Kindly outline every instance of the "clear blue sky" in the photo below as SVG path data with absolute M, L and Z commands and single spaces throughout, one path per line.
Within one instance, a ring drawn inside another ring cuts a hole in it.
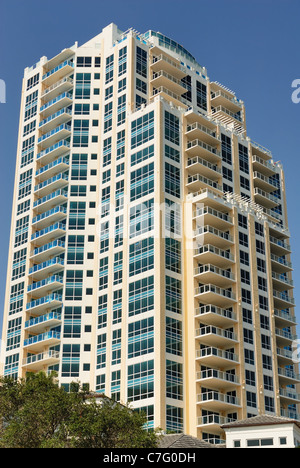
M 300 79 L 299 55 L 300 37 L 300 4 L 299 0 L 150 0 L 83 0 L 52 0 L 48 2 L 37 0 L 1 0 L 0 11 L 0 78 L 7 82 L 7 104 L 0 104 L 0 156 L 1 160 L 0 183 L 0 329 L 3 310 L 7 259 L 16 152 L 21 84 L 24 68 L 38 62 L 41 56 L 53 57 L 64 48 L 78 41 L 80 45 L 101 32 L 102 28 L 112 22 L 125 31 L 131 26 L 142 33 L 150 29 L 158 30 L 180 43 L 192 53 L 201 65 L 207 68 L 209 77 L 220 82 L 236 92 L 237 96 L 245 101 L 247 115 L 248 133 L 251 138 L 272 150 L 275 160 L 281 160 L 285 168 L 290 229 L 292 234 L 294 277 L 296 289 L 296 300 L 300 301 L 299 289 L 300 285 L 300 243 L 297 237 L 300 226 L 299 193 L 300 167 L 300 104 L 293 104 L 291 98 L 292 91 L 291 84 L 293 80 Z

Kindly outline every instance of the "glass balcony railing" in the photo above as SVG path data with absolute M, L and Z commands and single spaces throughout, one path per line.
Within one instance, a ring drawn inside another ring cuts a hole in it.
M 36 177 L 38 177 L 40 176 L 49 170 L 53 169 L 61 164 L 65 165 L 69 165 L 69 159 L 64 157 L 61 157 L 59 158 L 53 162 L 43 167 L 36 171 Z
M 44 150 L 37 154 L 37 159 L 39 159 L 54 151 L 59 149 L 60 148 L 66 147 L 67 149 L 70 148 L 70 142 L 66 140 L 62 140 L 57 143 Z
M 62 295 L 54 293 L 36 300 L 32 301 L 26 305 L 26 310 L 32 309 L 39 306 L 46 304 L 49 304 L 54 301 L 58 301 L 61 302 L 62 300 Z
M 52 200 L 57 197 L 62 196 L 66 198 L 67 196 L 67 192 L 68 191 L 59 189 L 52 193 L 46 196 L 35 201 L 33 205 L 33 208 L 36 208 L 43 204 Z
M 52 339 L 55 339 L 60 340 L 61 338 L 61 334 L 58 332 L 53 331 L 49 331 L 49 332 L 44 333 L 24 340 L 24 347 L 28 346 L 44 341 Z
M 70 116 L 70 117 L 72 116 L 72 112 L 71 110 L 67 108 L 62 108 L 64 109 L 61 109 L 57 112 L 53 114 L 47 118 L 43 120 L 39 123 L 39 127 L 41 127 L 55 119 L 64 114 L 66 114 Z
M 40 221 L 52 216 L 56 214 L 67 214 L 67 209 L 61 206 L 58 206 L 42 214 L 37 216 L 32 219 L 32 224 L 34 224 L 40 222 Z
M 66 98 L 72 100 L 72 94 L 71 94 L 67 92 L 60 94 L 60 95 L 48 102 L 40 108 L 40 113 L 41 113 L 50 107 L 62 100 Z
M 56 320 L 61 321 L 61 313 L 55 312 L 50 312 L 50 313 L 31 319 L 25 322 L 25 329 L 28 328 L 48 322 L 52 320 Z
M 53 183 L 60 180 L 64 180 L 68 181 L 68 174 L 66 173 L 61 173 L 39 184 L 34 187 L 34 191 L 37 192 L 40 190 Z
M 62 63 L 45 74 L 43 75 L 42 80 L 44 80 L 54 74 L 58 71 L 67 66 L 74 68 L 74 64 L 73 61 L 67 60 Z
M 36 232 L 37 233 L 32 234 L 31 239 L 33 241 L 43 236 L 56 230 L 61 230 L 66 231 L 66 228 L 65 224 L 60 223 L 56 223 L 46 228 Z
M 38 255 L 51 249 L 57 247 L 65 248 L 65 242 L 58 240 L 56 240 L 54 241 L 35 249 L 31 252 L 31 256 L 33 256 Z
M 64 267 L 64 260 L 58 257 L 56 257 L 52 259 L 47 261 L 40 264 L 35 265 L 29 269 L 29 274 L 33 274 L 42 270 L 49 267 L 57 265 Z
M 54 283 L 58 283 L 63 284 L 63 278 L 57 275 L 53 275 L 53 276 L 47 278 L 41 281 L 39 281 L 28 286 L 27 292 L 30 293 L 35 291 L 38 289 L 43 287 Z
M 38 139 L 38 143 L 40 143 L 52 136 L 64 130 L 71 132 L 71 126 L 70 126 L 66 124 L 63 124 L 53 130 L 47 133 Z

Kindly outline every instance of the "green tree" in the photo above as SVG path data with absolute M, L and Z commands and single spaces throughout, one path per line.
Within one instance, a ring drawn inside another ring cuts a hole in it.
M 56 383 L 55 374 L 37 373 L 39 374 L 29 374 L 26 378 L 17 381 L 7 378 L 0 378 L 0 448 L 156 448 L 159 439 L 156 431 L 150 432 L 143 430 L 147 420 L 145 415 L 134 411 L 128 406 L 121 405 L 105 397 L 101 398 L 101 404 L 80 389 L 76 391 L 68 393 Z

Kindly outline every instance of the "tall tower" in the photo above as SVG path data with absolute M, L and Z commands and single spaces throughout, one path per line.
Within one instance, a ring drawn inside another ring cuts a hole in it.
M 3 332 L 5 350 L 3 374 L 17 378 L 32 372 L 56 370 L 60 383 L 68 390 L 74 381 L 147 412 L 149 427 L 187 433 L 217 444 L 223 439 L 222 424 L 261 413 L 280 414 L 298 419 L 296 385 L 300 380 L 291 350 L 296 330 L 284 177 L 281 165 L 274 162 L 270 152 L 247 136 L 244 104 L 232 91 L 208 77 L 207 72 L 180 44 L 157 32 L 137 33 L 133 28 L 123 33 L 112 23 L 96 37 L 80 47 L 76 44 L 49 60 L 45 57 L 34 67 L 26 69 L 23 84 Z

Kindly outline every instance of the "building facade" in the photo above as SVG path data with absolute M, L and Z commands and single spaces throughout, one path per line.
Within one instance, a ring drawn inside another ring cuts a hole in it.
M 32 372 L 56 370 L 61 384 L 68 390 L 74 381 L 147 412 L 149 427 L 185 433 L 216 444 L 224 437 L 222 424 L 262 413 L 298 417 L 297 406 L 300 400 L 296 387 L 300 377 L 291 351 L 296 327 L 284 176 L 281 165 L 274 162 L 270 152 L 247 136 L 244 104 L 233 92 L 208 77 L 207 72 L 185 48 L 160 33 L 149 31 L 142 35 L 131 29 L 124 33 L 112 24 L 83 46 L 76 44 L 49 60 L 44 56 L 37 65 L 24 72 L 3 331 L 4 355 L 3 375 L 18 378 Z

